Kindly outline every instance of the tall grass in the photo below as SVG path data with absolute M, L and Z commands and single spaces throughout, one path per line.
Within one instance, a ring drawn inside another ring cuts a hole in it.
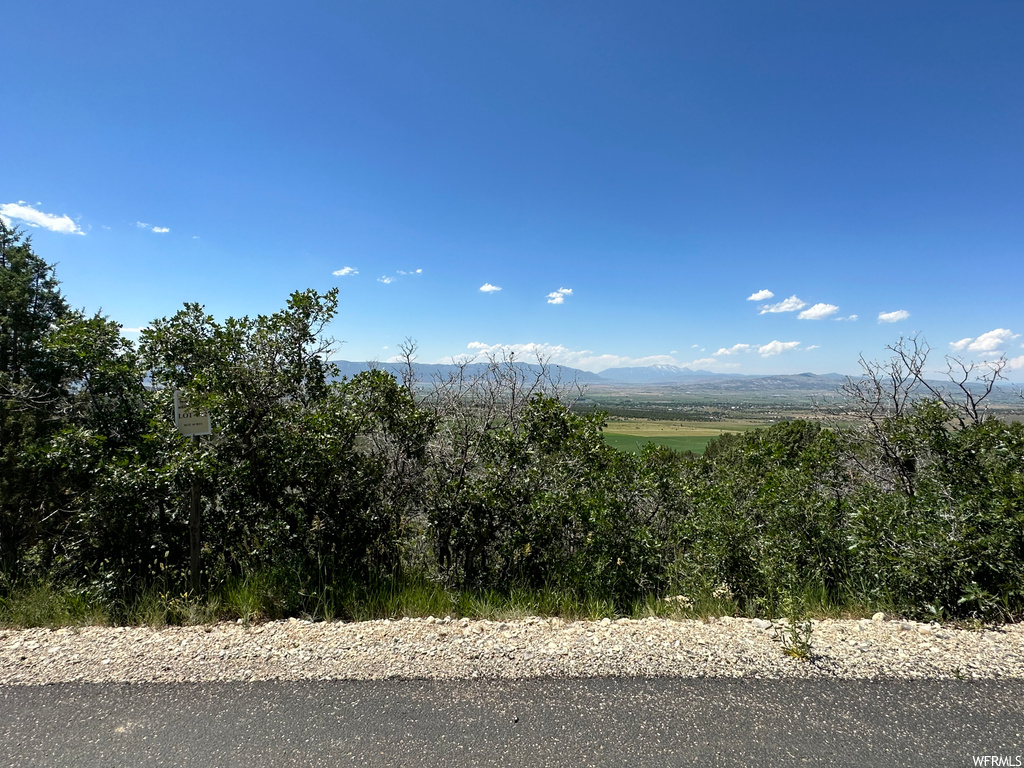
M 785 596 L 778 604 L 742 604 L 721 588 L 698 594 L 646 595 L 624 606 L 602 596 L 554 586 L 540 589 L 513 587 L 507 590 L 452 590 L 421 575 L 365 583 L 320 581 L 317 589 L 303 589 L 295 579 L 270 571 L 232 579 L 202 597 L 168 586 L 150 587 L 130 597 L 108 602 L 88 593 L 41 582 L 9 589 L 6 597 L 0 597 L 0 625 L 19 627 L 48 627 L 116 624 L 153 626 L 206 624 L 219 621 L 238 621 L 247 624 L 296 616 L 319 621 L 356 621 L 403 618 L 448 617 L 510 621 L 535 616 L 563 618 L 568 621 L 626 617 L 632 618 L 697 619 L 723 615 L 740 616 L 819 618 L 861 618 L 880 610 L 893 613 L 893 602 L 866 598 L 862 592 L 850 587 L 837 596 L 812 583 Z
M 109 613 L 106 605 L 85 593 L 68 589 L 56 589 L 47 582 L 25 585 L 12 589 L 6 596 L 0 597 L 0 625 L 23 627 L 51 627 L 101 625 L 109 624 Z

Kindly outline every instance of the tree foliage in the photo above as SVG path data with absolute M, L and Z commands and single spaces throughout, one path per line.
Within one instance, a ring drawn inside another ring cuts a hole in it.
M 53 412 L 60 398 L 60 367 L 47 344 L 55 326 L 69 317 L 71 312 L 58 287 L 53 268 L 32 251 L 30 240 L 0 220 L 0 567 L 7 572 L 18 562 L 22 551 L 33 543 L 38 529 L 52 517 L 51 479 L 39 475 L 37 463 L 40 456 L 45 456 L 45 442 L 56 428 Z
M 557 589 L 627 607 L 632 601 L 669 594 L 731 602 L 737 611 L 772 612 L 808 593 L 834 604 L 884 605 L 922 616 L 1019 617 L 1024 610 L 1024 425 L 996 421 L 984 410 L 1004 364 L 975 366 L 950 357 L 942 384 L 926 377 L 928 346 L 916 339 L 900 341 L 886 363 L 864 363 L 865 376 L 847 382 L 843 422 L 787 422 L 714 440 L 701 458 L 650 447 L 638 455 L 615 452 L 603 440 L 604 415 L 572 410 L 577 388 L 551 367 L 498 357 L 431 382 L 415 381 L 413 344 L 404 346 L 408 371 L 401 381 L 377 369 L 343 380 L 329 361 L 332 343 L 325 333 L 337 310 L 337 292 L 296 291 L 276 314 L 218 320 L 196 303 L 149 324 L 137 349 L 110 318 L 70 310 L 49 265 L 32 252 L 30 241 L 0 223 L 0 594 L 18 580 L 45 578 L 90 592 L 116 606 L 150 589 L 181 590 L 188 567 L 189 489 L 201 489 L 203 590 L 216 591 L 241 579 L 271 576 L 283 585 L 281 612 L 310 611 L 339 587 L 418 577 L 460 590 Z M 174 393 L 212 417 L 213 434 L 195 443 L 176 432 L 173 417 Z

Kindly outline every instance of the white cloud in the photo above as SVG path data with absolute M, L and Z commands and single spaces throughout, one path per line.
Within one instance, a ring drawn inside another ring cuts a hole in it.
M 1015 370 L 1024 369 L 1024 356 L 1020 356 L 1015 358 L 1009 359 L 1006 366 L 1008 370 Z
M 718 355 L 730 355 L 749 351 L 752 349 L 752 345 L 748 344 L 738 343 L 729 348 L 721 348 L 713 354 Z
M 777 313 L 790 312 L 802 309 L 806 306 L 806 302 L 802 301 L 795 295 L 794 295 L 782 301 L 771 305 L 764 305 L 761 307 L 760 314 L 771 313 Z
M 359 274 L 358 269 L 348 266 L 343 267 L 343 268 L 333 271 L 332 275 L 342 277 L 349 276 L 353 276 Z
M 968 337 L 955 342 L 950 342 L 949 346 L 952 350 L 956 351 L 960 351 L 964 349 L 973 341 L 973 337 Z
M 803 351 L 811 351 L 820 348 L 820 345 L 812 345 L 805 347 Z
M 810 320 L 816 320 L 825 318 L 837 312 L 839 308 L 838 306 L 825 303 L 818 303 L 803 311 L 798 316 L 799 319 Z
M 767 289 L 762 289 L 747 297 L 746 301 L 763 301 L 774 297 L 774 293 Z
M 567 288 L 560 288 L 556 291 L 552 292 L 547 295 L 547 303 L 552 304 L 563 304 L 566 296 L 571 296 L 574 290 Z
M 403 270 L 396 270 L 394 274 L 401 276 L 416 276 L 422 274 L 423 270 L 421 268 L 409 271 Z M 397 277 L 385 275 L 377 279 L 380 283 L 389 284 L 395 282 Z
M 155 225 L 151 226 L 148 222 L 136 221 L 134 225 L 138 228 L 143 229 L 150 229 L 153 233 L 157 233 L 161 234 L 170 232 L 170 228 L 157 226 Z
M 955 351 L 967 350 L 973 352 L 996 352 L 1003 346 L 1019 336 L 1008 329 L 999 328 L 982 334 L 976 338 L 968 337 L 949 344 L 950 348 Z
M 878 318 L 878 323 L 892 323 L 904 320 L 910 317 L 910 313 L 905 310 L 895 310 L 897 311 L 879 313 Z
M 574 350 L 561 345 L 554 345 L 546 343 L 491 344 L 475 341 L 466 345 L 473 355 L 481 357 L 505 357 L 514 354 L 517 360 L 524 362 L 531 362 L 539 356 L 551 363 L 596 372 L 609 368 L 659 365 L 692 365 L 692 363 L 682 363 L 670 355 L 656 355 L 641 357 L 635 357 L 607 354 L 600 354 L 590 350 Z M 715 360 L 705 360 L 704 364 L 716 364 Z
M 992 351 L 1015 338 L 1020 334 L 1014 334 L 1008 329 L 995 329 L 977 337 L 974 342 L 967 348 L 972 351 Z
M 832 318 L 836 321 L 846 321 L 855 322 L 859 319 L 857 314 L 852 314 L 845 317 L 840 317 Z
M 493 285 L 489 283 L 486 283 L 480 287 L 479 291 L 487 293 L 500 291 L 503 289 L 501 287 Z
M 85 234 L 81 229 L 69 216 L 46 213 L 38 210 L 24 201 L 16 203 L 0 204 L 0 218 L 10 227 L 13 221 L 20 221 L 31 227 L 37 228 L 41 227 L 57 233 L 83 235 Z
M 775 340 L 758 348 L 758 353 L 763 357 L 767 357 L 777 355 L 785 352 L 794 350 L 799 347 L 800 341 L 782 342 Z

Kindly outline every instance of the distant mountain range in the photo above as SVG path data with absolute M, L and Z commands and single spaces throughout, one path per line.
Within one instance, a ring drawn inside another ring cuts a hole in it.
M 832 373 L 826 374 L 805 373 L 790 375 L 774 375 L 770 376 L 729 373 L 720 373 L 669 366 L 653 366 L 649 367 L 609 369 L 601 372 L 601 384 L 637 386 L 661 386 L 674 389 L 685 388 L 703 391 L 728 392 L 785 391 L 832 391 L 837 389 L 848 379 L 844 375 Z
M 549 365 L 545 368 L 551 376 L 565 383 L 575 382 L 592 388 L 594 395 L 606 389 L 642 387 L 657 388 L 669 396 L 682 393 L 703 395 L 749 393 L 836 393 L 847 379 L 846 375 L 835 373 L 820 374 L 806 373 L 787 375 L 756 375 L 712 372 L 668 365 L 605 369 L 598 374 L 565 366 Z M 400 380 L 406 367 L 401 363 L 356 362 L 337 360 L 331 362 L 338 367 L 340 377 L 351 377 L 363 371 L 374 369 L 387 371 Z M 445 379 L 458 372 L 459 366 L 452 364 L 428 364 L 414 363 L 414 369 L 418 382 L 424 386 L 437 379 Z M 1020 385 L 1004 382 L 996 387 L 988 401 L 992 404 L 1021 404 Z M 516 362 L 515 366 L 528 379 L 541 372 L 541 365 Z M 472 363 L 465 366 L 465 374 L 472 377 L 484 374 L 490 366 L 486 363 Z M 959 400 L 956 388 L 947 381 L 932 381 L 930 385 L 941 391 L 949 392 L 955 400 Z M 972 384 L 970 388 L 978 390 L 979 385 Z M 927 394 L 922 387 L 918 394 Z
M 400 379 L 406 369 L 405 363 L 356 362 L 340 360 L 330 361 L 338 367 L 340 376 L 351 377 L 361 372 L 372 369 L 386 371 Z M 608 383 L 605 379 L 594 373 L 558 365 L 550 365 L 545 367 L 554 378 L 567 382 L 576 381 L 582 383 Z M 417 379 L 422 382 L 428 382 L 438 377 L 445 378 L 458 372 L 460 366 L 453 364 L 432 364 L 414 363 L 413 366 Z M 465 366 L 465 373 L 470 376 L 481 375 L 491 366 L 487 363 L 470 363 Z M 541 373 L 541 366 L 534 364 L 514 363 L 516 368 L 529 375 Z
M 835 373 L 821 375 L 806 373 L 794 375 L 764 376 L 711 372 L 670 365 L 612 368 L 595 373 L 560 365 L 548 365 L 547 371 L 564 382 L 575 381 L 582 384 L 603 385 L 669 385 L 692 384 L 723 390 L 801 390 L 834 389 L 847 378 Z M 405 370 L 405 363 L 356 362 L 337 360 L 332 362 L 338 367 L 340 376 L 351 377 L 363 371 L 374 369 L 386 371 L 400 378 Z M 428 382 L 438 377 L 445 378 L 457 372 L 460 366 L 452 364 L 432 364 L 414 363 L 414 371 L 419 381 Z M 482 374 L 489 368 L 489 363 L 470 363 L 464 367 L 467 374 L 473 376 Z M 516 368 L 531 376 L 541 372 L 541 367 L 535 364 L 515 363 Z
M 656 365 L 644 367 L 633 367 L 611 368 L 601 371 L 598 376 L 611 382 L 622 383 L 648 384 L 657 383 L 674 383 L 681 382 L 694 377 L 716 377 L 724 375 L 702 370 L 693 370 L 688 368 L 671 365 Z

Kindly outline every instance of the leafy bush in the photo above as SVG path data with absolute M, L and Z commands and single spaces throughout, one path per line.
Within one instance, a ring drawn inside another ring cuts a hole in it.
M 689 509 L 678 518 L 676 534 L 680 548 L 674 574 L 682 594 L 703 595 L 724 584 L 734 598 L 752 608 L 773 609 L 784 597 L 804 590 L 808 584 L 818 585 L 828 594 L 839 590 L 846 572 L 848 492 L 841 470 L 839 436 L 817 424 L 797 420 L 737 435 L 724 436 L 710 444 L 702 460 L 694 464 L 689 486 Z

